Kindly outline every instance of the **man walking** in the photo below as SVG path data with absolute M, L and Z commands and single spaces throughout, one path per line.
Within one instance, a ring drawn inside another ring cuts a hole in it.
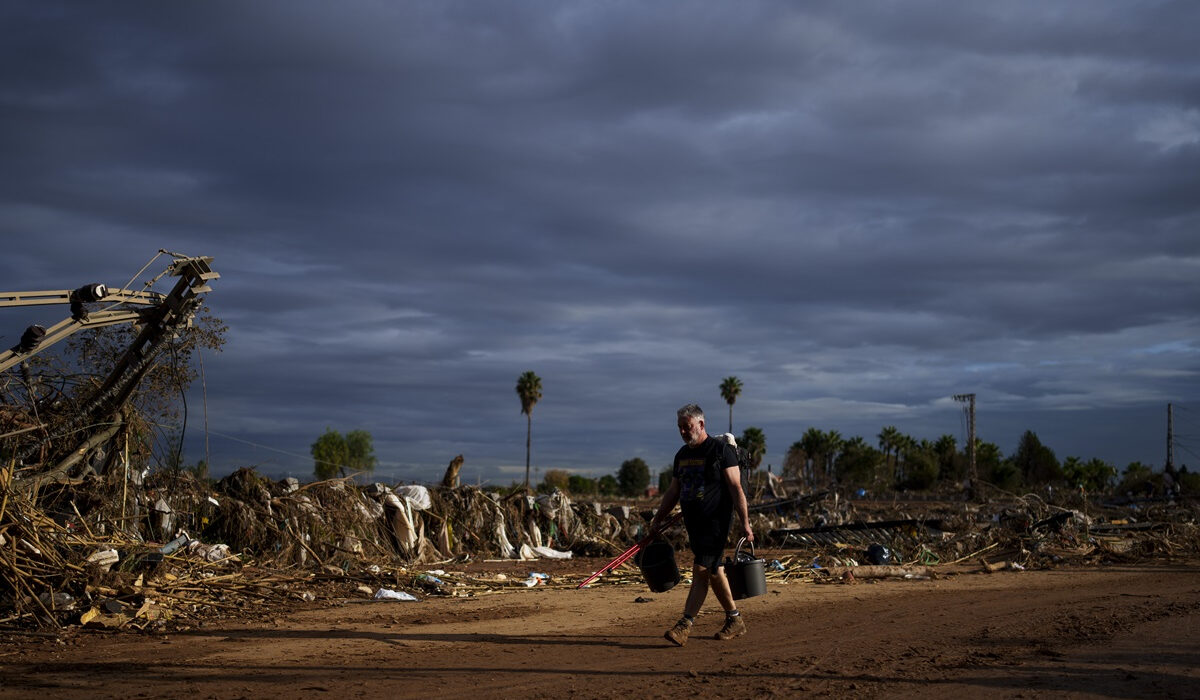
M 679 646 L 686 644 L 694 621 L 711 587 L 726 615 L 724 627 L 715 635 L 715 639 L 726 640 L 745 634 L 746 627 L 734 601 L 721 561 L 727 541 L 733 515 L 738 514 L 740 535 L 753 542 L 746 498 L 742 489 L 736 452 L 727 441 L 707 435 L 704 415 L 699 405 L 689 404 L 677 410 L 678 431 L 685 444 L 675 455 L 671 482 L 650 525 L 652 531 L 659 529 L 677 503 L 680 505 L 694 558 L 692 582 L 681 619 L 665 635 L 666 639 Z

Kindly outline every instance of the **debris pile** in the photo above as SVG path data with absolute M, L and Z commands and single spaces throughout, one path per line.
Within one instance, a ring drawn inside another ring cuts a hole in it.
M 572 501 L 565 493 L 503 495 L 473 487 L 367 484 L 340 479 L 302 484 L 294 479 L 272 480 L 244 468 L 213 484 L 178 469 L 144 474 L 115 470 L 29 491 L 13 480 L 14 463 L 0 470 L 0 624 L 25 626 L 75 624 L 146 631 L 211 615 L 269 615 L 273 605 L 339 597 L 390 599 L 431 595 L 475 595 L 528 586 L 567 586 L 544 576 L 467 575 L 434 568 L 475 559 L 524 560 L 612 556 L 643 536 L 652 510 Z M 1039 497 L 994 495 L 987 503 L 955 502 L 850 501 L 830 492 L 755 504 L 752 519 L 761 551 L 786 552 L 766 565 L 767 579 L 837 581 L 893 576 L 921 580 L 935 574 L 938 566 L 967 563 L 988 571 L 1198 556 L 1197 503 L 1183 500 L 1104 505 L 1081 498 L 1052 504 Z M 636 568 L 624 567 L 604 576 L 604 584 L 642 583 Z M 686 533 L 680 525 L 665 533 L 677 550 L 686 547 Z
M 997 492 L 981 502 L 955 501 L 848 501 L 833 493 L 811 504 L 811 514 L 772 515 L 766 518 L 767 542 L 800 553 L 783 567 L 789 576 L 848 566 L 931 566 L 968 563 L 988 572 L 1073 565 L 1090 565 L 1200 556 L 1200 501 L 1168 498 L 1116 504 L 1067 492 L 1052 502 L 1033 494 L 1021 496 Z
M 342 594 L 356 590 L 350 583 L 453 596 L 472 586 L 482 590 L 530 585 L 524 580 L 493 579 L 478 581 L 452 575 L 434 577 L 413 567 L 482 558 L 526 560 L 614 554 L 643 531 L 648 515 L 621 506 L 605 509 L 596 503 L 575 503 L 564 493 L 507 496 L 470 486 L 446 488 L 375 483 L 361 487 L 346 478 L 302 484 L 295 479 L 271 480 L 244 468 L 212 484 L 185 471 L 167 470 L 145 475 L 117 470 L 31 491 L 13 481 L 13 463 L 0 472 L 0 623 L 49 625 L 70 623 L 141 628 L 165 619 L 186 618 L 206 607 L 208 612 L 252 610 L 261 599 L 299 597 L 314 585 L 340 583 Z

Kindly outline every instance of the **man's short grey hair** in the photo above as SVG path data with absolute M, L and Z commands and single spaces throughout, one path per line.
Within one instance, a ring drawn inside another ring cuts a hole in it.
M 700 420 L 704 420 L 704 414 L 702 408 L 695 404 L 688 404 L 678 409 L 677 414 L 678 418 L 692 418 Z

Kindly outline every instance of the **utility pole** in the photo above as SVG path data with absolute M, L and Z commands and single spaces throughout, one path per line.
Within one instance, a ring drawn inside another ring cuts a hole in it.
M 968 394 L 957 394 L 953 396 L 954 400 L 960 402 L 967 402 L 968 424 L 967 457 L 968 455 L 970 485 L 972 490 L 976 487 L 977 483 L 976 457 L 975 420 L 975 393 Z
M 1168 402 L 1167 411 L 1167 443 L 1166 462 L 1165 471 L 1169 474 L 1174 474 L 1173 451 L 1173 405 Z

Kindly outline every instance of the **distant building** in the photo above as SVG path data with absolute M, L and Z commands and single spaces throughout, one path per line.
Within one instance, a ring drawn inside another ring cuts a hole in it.
M 657 486 L 650 486 L 645 489 L 644 496 L 646 498 L 656 498 L 659 494 L 659 490 Z

